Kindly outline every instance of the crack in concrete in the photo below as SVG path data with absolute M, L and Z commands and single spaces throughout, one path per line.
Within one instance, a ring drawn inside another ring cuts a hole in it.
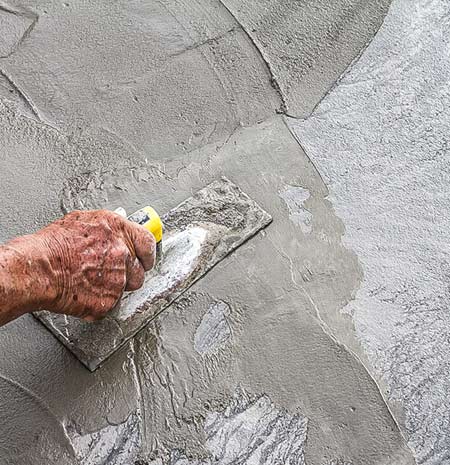
M 216 36 L 209 38 L 204 41 L 193 44 L 187 47 L 182 50 L 172 53 L 168 56 L 173 57 L 179 56 L 185 53 L 202 47 L 206 45 L 213 45 L 217 43 L 221 39 L 238 31 L 239 30 L 243 30 L 243 28 L 239 26 L 235 26 L 224 32 Z

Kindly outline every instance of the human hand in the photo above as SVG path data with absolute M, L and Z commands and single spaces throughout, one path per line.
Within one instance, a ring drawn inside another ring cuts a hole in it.
M 33 257 L 43 256 L 47 278 L 47 286 L 40 304 L 47 310 L 79 317 L 92 321 L 100 319 L 117 304 L 125 290 L 131 291 L 140 288 L 144 281 L 144 271 L 150 270 L 155 265 L 156 248 L 154 236 L 142 227 L 123 218 L 117 214 L 104 210 L 96 211 L 75 211 L 58 220 L 34 234 L 27 236 L 28 249 L 33 248 Z M 19 238 L 8 244 L 12 244 L 24 238 Z

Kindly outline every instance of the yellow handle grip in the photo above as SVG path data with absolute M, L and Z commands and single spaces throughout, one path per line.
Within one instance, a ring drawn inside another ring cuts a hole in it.
M 158 214 L 152 207 L 146 206 L 129 216 L 128 219 L 141 225 L 153 234 L 157 243 L 161 242 L 163 234 L 163 225 L 161 220 Z

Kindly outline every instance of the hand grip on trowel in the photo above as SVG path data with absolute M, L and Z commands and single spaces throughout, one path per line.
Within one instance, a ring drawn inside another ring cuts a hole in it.
M 114 211 L 123 217 L 142 226 L 154 235 L 156 243 L 156 259 L 155 266 L 159 264 L 162 256 L 162 248 L 163 226 L 161 219 L 157 212 L 151 206 L 146 206 L 131 215 L 127 216 L 125 209 L 120 207 Z
M 164 215 L 164 258 L 156 270 L 147 274 L 144 285 L 139 291 L 127 293 L 122 300 L 119 308 L 111 312 L 101 321 L 91 324 L 78 319 L 44 311 L 36 312 L 35 316 L 87 367 L 92 371 L 96 369 L 129 340 L 168 307 L 218 263 L 272 221 L 272 217 L 236 185 L 224 177 L 200 190 Z M 152 217 L 152 210 L 146 210 L 144 215 L 131 215 L 146 223 L 147 216 Z M 155 230 L 150 229 L 157 239 L 162 239 L 162 224 Z M 121 214 L 126 218 L 126 212 L 122 210 Z M 160 218 L 153 213 L 154 219 Z M 153 222 L 147 226 L 153 228 Z

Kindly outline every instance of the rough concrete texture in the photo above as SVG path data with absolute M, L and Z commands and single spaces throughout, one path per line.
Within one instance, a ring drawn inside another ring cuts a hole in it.
M 343 312 L 352 316 L 358 340 L 362 346 L 369 366 L 385 387 L 384 394 L 398 414 L 418 463 L 429 464 L 450 464 L 449 346 L 449 255 L 450 233 L 448 140 L 450 93 L 449 89 L 450 67 L 448 59 L 450 52 L 450 4 L 442 0 L 423 1 L 395 0 L 383 27 L 360 59 L 347 73 L 310 118 L 303 122 L 290 121 L 291 127 L 319 170 L 330 190 L 329 198 L 337 214 L 345 222 L 345 245 L 356 252 L 364 273 L 364 279 L 352 302 L 343 307 Z
M 156 268 L 147 274 L 142 288 L 136 292 L 125 294 L 120 304 L 102 320 L 92 324 L 77 318 L 43 311 L 34 314 L 77 358 L 91 370 L 95 369 L 147 324 L 170 305 L 177 298 L 220 261 L 272 221 L 271 216 L 260 207 L 234 184 L 225 178 L 220 178 L 202 189 L 163 216 L 162 221 L 165 227 L 163 247 L 163 260 Z
M 206 445 L 211 457 L 204 461 L 195 460 L 191 461 L 179 453 L 172 455 L 173 464 L 187 464 L 203 465 L 222 464 L 227 465 L 237 463 L 248 465 L 255 463 L 263 465 L 270 465 L 276 463 L 283 463 L 287 465 L 304 465 L 304 450 L 306 441 L 307 425 L 307 419 L 298 414 L 290 415 L 283 411 L 277 409 L 266 395 L 260 396 L 250 396 L 244 391 L 238 389 L 226 409 L 222 411 L 208 413 L 204 423 L 204 429 L 207 440 Z
M 343 345 L 339 343 L 323 320 L 326 314 L 341 322 L 339 310 L 351 300 L 364 277 L 356 255 L 342 244 L 343 225 L 327 199 L 328 192 L 320 176 L 276 112 L 284 108 L 280 82 L 289 82 L 287 66 L 272 75 L 258 48 L 232 14 L 218 1 L 68 2 L 9 1 L 8 7 L 39 19 L 19 40 L 20 21 L 1 37 L 3 51 L 15 43 L 12 55 L 0 59 L 0 190 L 4 196 L 0 208 L 0 240 L 35 229 L 71 208 L 124 207 L 130 212 L 149 202 L 163 214 L 220 176 L 227 176 L 275 218 L 270 226 L 217 265 L 98 370 L 91 374 L 38 322 L 28 315 L 0 329 L 0 465 L 113 463 L 160 464 L 222 463 L 236 451 L 249 463 L 259 444 L 268 455 L 291 450 L 308 465 L 341 464 L 412 465 L 412 456 L 379 391 L 361 362 Z M 238 442 L 220 440 L 235 422 L 261 419 L 262 410 L 276 421 L 271 429 L 262 421 Z M 356 56 L 375 29 L 367 27 L 339 46 Z M 327 6 L 318 0 L 308 2 L 318 25 L 337 22 Z M 343 19 L 352 25 L 351 12 L 359 12 L 365 24 L 382 19 L 362 2 Z M 304 46 L 305 37 L 288 27 L 285 38 Z M 328 89 L 330 77 L 318 73 L 317 88 Z M 298 2 L 285 1 L 289 17 L 298 14 Z M 321 48 L 322 35 L 312 35 L 309 43 Z M 286 43 L 277 40 L 280 55 L 290 53 Z M 305 93 L 305 111 L 315 104 Z M 332 69 L 345 69 L 345 60 Z
M 14 78 L 15 85 L 21 90 L 21 98 L 29 100 L 36 109 L 36 116 L 54 126 L 75 128 L 96 127 L 109 132 L 151 158 L 177 156 L 198 146 L 225 138 L 236 126 L 253 123 L 268 116 L 280 105 L 276 92 L 272 87 L 262 59 L 244 32 L 218 1 L 194 1 L 142 2 L 137 0 L 122 2 L 99 1 L 93 6 L 81 1 L 63 3 L 52 0 L 16 2 L 33 9 L 39 18 L 28 40 L 24 41 L 15 53 L 2 63 L 1 69 Z
M 2 39 L 0 43 L 0 58 L 6 58 L 13 54 L 30 33 L 34 26 L 37 20 L 37 15 L 22 8 L 15 8 L 7 5 L 2 2 L 0 5 L 0 29 L 2 32 Z
M 66 427 L 78 461 L 84 465 L 122 465 L 128 463 L 132 463 L 138 459 L 140 445 L 139 424 L 139 417 L 133 412 L 125 422 L 117 425 L 112 424 L 92 433 L 81 435 L 75 430 L 71 430 L 70 426 Z
M 309 115 L 317 103 L 326 93 L 380 26 L 390 4 L 390 0 L 367 1 L 363 0 L 317 0 L 313 1 L 259 0 L 221 0 L 243 27 L 260 52 L 271 72 L 274 83 L 282 96 L 283 108 L 290 116 L 303 117 Z

